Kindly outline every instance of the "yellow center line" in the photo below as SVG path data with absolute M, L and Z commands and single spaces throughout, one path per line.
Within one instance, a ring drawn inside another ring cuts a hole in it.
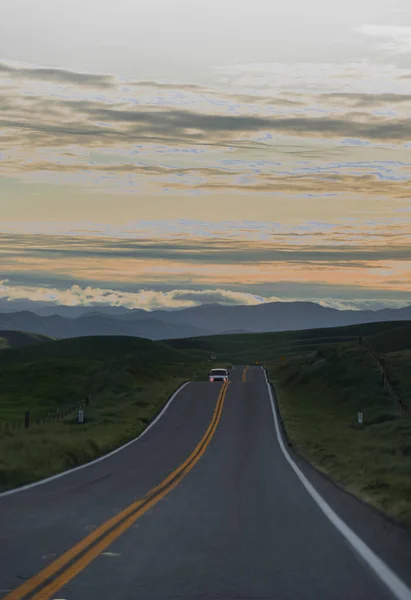
M 33 596 L 31 600 L 47 600 L 59 589 L 74 577 L 82 570 L 97 556 L 125 531 L 142 515 L 178 485 L 181 480 L 187 475 L 204 454 L 215 432 L 220 420 L 223 406 L 229 382 L 222 385 L 211 421 L 203 437 L 189 457 L 160 484 L 148 492 L 145 498 L 138 500 L 112 518 L 104 523 L 43 570 L 7 595 L 3 600 L 20 600 L 44 583 L 84 551 L 89 548 L 85 554 L 44 588 Z M 88 547 L 99 539 L 96 545 Z
M 246 382 L 246 374 L 249 366 L 248 365 L 243 369 L 242 376 L 242 382 Z

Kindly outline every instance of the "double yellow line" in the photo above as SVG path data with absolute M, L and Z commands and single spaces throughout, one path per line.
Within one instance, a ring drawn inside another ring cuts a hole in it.
M 82 571 L 136 521 L 140 517 L 157 503 L 180 483 L 183 478 L 190 472 L 204 454 L 216 430 L 220 420 L 229 382 L 225 382 L 220 391 L 211 421 L 203 437 L 197 446 L 187 459 L 156 487 L 149 491 L 144 498 L 135 502 L 100 526 L 43 570 L 25 582 L 6 596 L 3 600 L 21 600 L 34 591 L 36 592 L 30 600 L 49 600 L 54 594 Z
M 247 371 L 249 367 L 249 365 L 248 365 L 243 369 L 242 376 L 242 382 L 246 382 L 246 377 Z

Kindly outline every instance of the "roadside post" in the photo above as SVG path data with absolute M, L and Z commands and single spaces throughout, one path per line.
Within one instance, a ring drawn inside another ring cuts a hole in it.
M 25 424 L 25 428 L 28 429 L 30 425 L 30 411 L 28 410 L 26 411 L 25 412 L 25 418 L 24 422 Z
M 363 412 L 361 411 L 362 412 L 358 412 L 358 424 L 363 424 Z
M 84 424 L 84 412 L 82 408 L 79 408 L 78 417 L 78 423 L 82 424 L 83 422 Z

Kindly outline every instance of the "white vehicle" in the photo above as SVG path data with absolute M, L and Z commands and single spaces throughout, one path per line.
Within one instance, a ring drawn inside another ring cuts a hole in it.
M 210 371 L 209 378 L 209 382 L 221 382 L 228 381 L 228 371 L 225 369 L 220 369 L 213 369 Z

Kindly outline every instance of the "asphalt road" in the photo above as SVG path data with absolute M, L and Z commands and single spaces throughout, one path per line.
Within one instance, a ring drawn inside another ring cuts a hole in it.
M 17 599 L 112 600 L 347 600 L 411 598 L 406 585 L 395 594 L 389 590 L 364 557 L 329 520 L 303 484 L 282 452 L 274 425 L 272 408 L 263 370 L 256 366 L 245 369 L 236 365 L 230 384 L 189 383 L 179 392 L 156 424 L 139 440 L 106 459 L 37 487 L 0 497 L 0 598 Z M 344 521 L 383 562 L 376 567 L 390 567 L 409 586 L 411 545 L 408 534 L 337 488 L 291 453 L 291 459 Z

